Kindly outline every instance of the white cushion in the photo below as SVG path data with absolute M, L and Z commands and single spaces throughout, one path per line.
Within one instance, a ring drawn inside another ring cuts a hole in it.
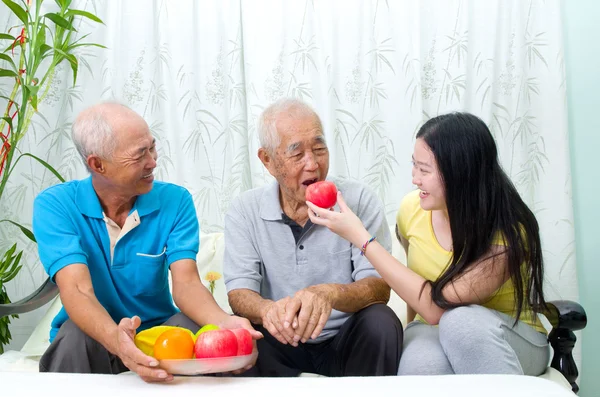
M 201 234 L 200 241 L 200 250 L 197 257 L 197 265 L 200 276 L 204 285 L 208 288 L 210 283 L 205 279 L 207 273 L 212 271 L 218 273 L 222 276 L 215 282 L 214 297 L 217 303 L 222 309 L 228 313 L 233 313 L 229 305 L 223 275 L 224 236 L 223 233 L 211 233 L 209 234 Z
M 39 364 L 39 356 L 30 356 L 20 351 L 5 351 L 0 357 L 0 372 L 38 372 Z
M 559 384 L 569 390 L 572 390 L 571 386 L 567 379 L 557 370 L 549 366 L 548 366 L 543 374 L 538 377 L 543 378 Z
M 51 327 L 51 323 L 53 319 L 58 313 L 62 307 L 62 303 L 59 296 L 56 296 L 51 302 L 46 312 L 20 351 L 30 357 L 41 357 L 50 344 L 49 339 L 49 334 Z
M 406 326 L 407 310 L 407 305 L 392 289 L 390 299 L 388 305 L 392 308 L 404 326 Z M 395 235 L 395 228 L 393 225 L 391 228 L 392 244 L 392 255 L 399 261 L 406 266 L 406 255 L 404 249 L 398 240 Z

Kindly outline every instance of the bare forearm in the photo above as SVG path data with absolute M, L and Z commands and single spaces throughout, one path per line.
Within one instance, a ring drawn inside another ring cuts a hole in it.
M 88 336 L 97 341 L 109 351 L 114 354 L 118 353 L 117 342 L 117 325 L 103 306 L 99 303 L 92 290 L 88 291 L 82 291 L 75 289 L 67 291 L 61 291 L 60 296 L 62 302 L 71 320 Z
M 173 298 L 176 304 L 181 311 L 198 325 L 202 326 L 210 323 L 215 324 L 222 322 L 228 315 L 217 304 L 213 296 L 199 279 L 185 282 L 174 283 L 173 290 Z
M 399 262 L 392 256 L 378 243 L 375 242 L 370 244 L 366 252 L 367 257 L 372 265 L 376 268 L 380 275 L 386 280 L 389 285 L 406 303 L 410 307 L 417 313 L 424 317 L 427 322 L 431 324 L 437 324 L 445 310 L 436 305 L 431 298 L 431 287 L 428 283 L 423 287 L 425 279 Z
M 265 310 L 273 301 L 267 299 L 263 299 L 258 293 L 248 289 L 236 289 L 228 293 L 229 303 L 234 313 L 239 316 L 246 318 L 255 324 L 262 325 L 262 318 Z
M 348 284 L 323 284 L 308 288 L 329 289 L 330 297 L 332 304 L 332 308 L 342 312 L 351 313 L 357 312 L 371 305 L 378 303 L 386 304 L 389 300 L 390 296 L 390 288 L 384 280 L 376 277 L 370 277 Z

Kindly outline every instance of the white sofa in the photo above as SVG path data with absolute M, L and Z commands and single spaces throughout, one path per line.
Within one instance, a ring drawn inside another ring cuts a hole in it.
M 51 303 L 46 313 L 20 351 L 8 351 L 0 356 L 0 371 L 38 371 L 38 365 L 39 359 L 49 345 L 49 338 L 50 323 L 62 306 L 58 295 Z M 204 278 L 207 272 L 212 271 L 222 273 L 222 267 L 224 244 L 223 233 L 214 233 L 206 234 L 201 234 L 200 249 L 197 258 L 197 262 L 199 273 L 204 283 L 208 286 L 208 282 Z M 228 301 L 223 278 L 217 280 L 214 295 L 216 301 L 226 312 L 232 313 Z M 395 312 L 404 325 L 406 325 L 406 305 L 393 290 L 388 304 Z M 571 386 L 561 373 L 549 366 L 547 370 L 541 377 L 557 382 L 570 390 Z M 396 238 L 392 238 L 393 244 L 393 255 L 404 264 L 405 262 L 405 253 Z M 394 230 L 391 230 L 392 236 L 394 236 Z

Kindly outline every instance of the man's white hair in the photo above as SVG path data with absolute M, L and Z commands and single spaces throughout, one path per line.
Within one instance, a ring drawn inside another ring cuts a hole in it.
M 296 98 L 281 98 L 264 109 L 258 119 L 257 128 L 259 140 L 262 148 L 273 154 L 281 142 L 280 136 L 277 130 L 277 122 L 281 116 L 292 117 L 296 119 L 300 119 L 308 117 L 313 117 L 317 123 L 321 131 L 323 130 L 321 120 L 313 108 L 306 103 Z
M 71 133 L 74 144 L 84 163 L 87 168 L 87 158 L 91 155 L 96 155 L 104 159 L 110 159 L 114 152 L 116 145 L 116 141 L 113 130 L 107 118 L 107 112 L 105 111 L 107 106 L 121 106 L 128 109 L 128 107 L 118 102 L 112 101 L 107 101 L 87 109 L 81 113 L 73 124 Z

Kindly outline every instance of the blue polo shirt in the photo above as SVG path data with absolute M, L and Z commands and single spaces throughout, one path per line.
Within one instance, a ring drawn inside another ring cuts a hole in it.
M 83 180 L 71 181 L 48 188 L 38 195 L 34 201 L 33 230 L 37 240 L 40 260 L 52 281 L 59 270 L 72 264 L 83 264 L 88 266 L 95 294 L 99 301 L 117 324 L 122 318 L 137 315 L 143 320 L 139 331 L 161 324 L 178 311 L 173 302 L 168 281 L 169 266 L 174 262 L 183 259 L 196 260 L 199 247 L 199 227 L 195 209 L 191 196 L 185 188 L 164 182 L 155 182 L 150 193 L 138 196 L 130 213 L 138 225 L 119 238 L 111 258 L 110 240 L 102 208 L 92 184 L 91 177 Z M 61 325 L 68 319 L 64 306 L 51 323 L 50 342 L 54 339 Z

